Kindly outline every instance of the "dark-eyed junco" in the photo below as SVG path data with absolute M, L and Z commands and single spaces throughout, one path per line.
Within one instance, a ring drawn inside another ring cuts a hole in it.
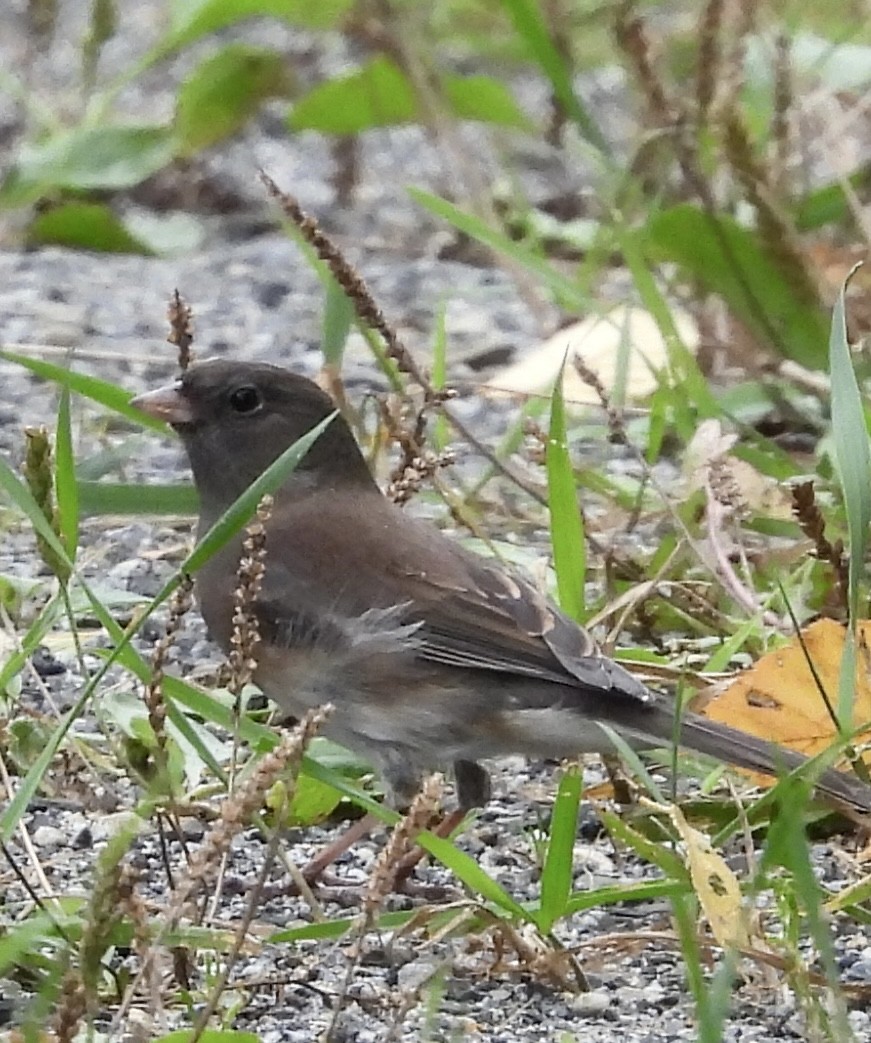
M 675 732 L 675 704 L 649 690 L 628 671 L 600 653 L 590 636 L 520 575 L 468 551 L 433 526 L 396 507 L 382 495 L 346 422 L 337 416 L 276 494 L 267 536 L 268 556 L 263 590 L 256 607 L 263 637 L 256 680 L 274 701 L 294 716 L 327 701 L 336 706 L 327 733 L 378 766 L 396 807 L 410 802 L 424 773 L 453 765 L 461 808 L 480 806 L 488 800 L 489 778 L 480 760 L 510 754 L 555 758 L 613 749 L 600 721 L 640 749 L 671 743 Z M 138 397 L 132 404 L 174 426 L 185 444 L 201 500 L 200 531 L 204 532 L 286 448 L 335 410 L 331 399 L 312 381 L 275 366 L 236 361 L 209 361 L 191 366 L 176 384 Z M 679 723 L 679 742 L 689 749 L 738 766 L 775 775 L 805 762 L 801 755 L 689 712 Z M 196 577 L 200 606 L 212 636 L 227 647 L 241 536 L 212 558 Z M 827 769 L 815 783 L 819 794 L 861 812 L 871 811 L 871 790 L 852 775 Z

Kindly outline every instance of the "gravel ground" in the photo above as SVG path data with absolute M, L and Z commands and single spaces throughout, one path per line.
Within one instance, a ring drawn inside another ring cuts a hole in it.
M 0 253 L 0 312 L 3 346 L 58 360 L 71 354 L 75 366 L 140 391 L 174 372 L 173 350 L 164 344 L 166 299 L 176 286 L 195 308 L 198 353 L 274 360 L 313 374 L 319 366 L 321 289 L 295 247 L 270 227 L 275 216 L 254 177 L 259 164 L 315 211 L 361 269 L 388 317 L 420 358 L 429 350 L 438 309 L 446 303 L 452 374 L 463 393 L 459 407 L 484 442 L 496 443 L 507 411 L 471 389 L 555 329 L 559 316 L 534 288 L 518 283 L 502 268 L 445 258 L 454 238 L 408 200 L 405 184 L 443 192 L 453 177 L 437 147 L 415 128 L 372 133 L 362 142 L 361 181 L 352 207 L 337 206 L 330 184 L 333 168 L 329 147 L 314 135 L 287 137 L 272 106 L 242 137 L 202 163 L 195 177 L 216 182 L 242 201 L 232 214 L 202 216 L 204 242 L 194 255 L 170 259 L 95 256 L 51 249 Z M 578 949 L 594 988 L 582 995 L 528 973 L 493 970 L 492 950 L 461 938 L 427 943 L 416 937 L 369 935 L 335 1037 L 355 1043 L 391 1039 L 571 1040 L 652 1043 L 699 1038 L 680 956 L 672 945 L 649 942 L 602 954 L 597 938 L 671 930 L 667 904 L 591 910 L 559 926 L 559 940 Z M 234 1023 L 268 1041 L 311 1040 L 329 1021 L 347 972 L 347 945 L 312 943 L 256 946 L 239 964 L 238 982 L 259 982 Z M 25 820 L 37 853 L 59 893 L 85 893 L 96 853 L 137 796 L 120 775 L 114 788 L 81 765 L 60 775 L 58 794 L 35 802 Z M 535 898 L 539 881 L 529 831 L 548 816 L 555 785 L 553 766 L 516 761 L 496 767 L 496 797 L 463 837 L 463 846 L 519 901 Z M 187 532 L 185 525 L 104 520 L 88 522 L 83 537 L 89 572 L 114 587 L 147 596 L 154 593 L 178 561 Z M 486 136 L 477 128 L 463 132 L 486 180 L 504 164 L 506 148 L 514 170 L 535 199 L 589 185 L 573 157 Z M 735 988 L 726 1039 L 730 1041 L 805 1040 L 807 1031 L 792 994 L 755 971 Z M 54 392 L 16 367 L 0 361 L 0 449 L 18 463 L 22 424 L 52 423 Z M 598 886 L 652 876 L 652 869 L 622 854 L 585 819 L 575 850 L 575 886 Z M 351 58 L 342 43 L 257 25 L 245 38 L 287 48 L 303 81 L 340 67 Z M 25 683 L 25 705 L 35 710 L 71 706 L 81 683 L 68 652 L 61 647 L 38 663 L 46 687 Z M 234 844 L 220 920 L 237 920 L 261 864 L 264 845 L 252 830 Z M 122 69 L 154 30 L 155 5 L 143 3 L 124 13 L 125 29 L 106 54 L 109 64 Z M 150 76 L 122 100 L 132 115 L 166 114 L 182 66 Z M 853 923 L 843 923 L 837 944 L 845 980 L 871 986 L 871 939 Z M 44 97 L 61 97 L 78 57 L 59 42 L 52 53 L 33 59 L 30 77 Z M 283 893 L 285 878 L 276 870 L 258 920 L 258 933 L 311 918 L 304 903 Z M 184 467 L 178 450 L 144 440 L 128 471 L 143 481 L 180 478 Z M 136 846 L 136 865 L 153 890 L 145 896 L 159 908 L 166 903 L 165 878 L 156 837 L 145 837 Z M 21 28 L 21 3 L 0 9 L 0 61 L 17 68 L 28 52 Z M 8 532 L 0 549 L 0 571 L 27 577 L 39 569 L 27 534 Z M 203 669 L 216 655 L 195 621 L 176 651 L 178 670 Z M 815 868 L 829 883 L 852 878 L 856 867 L 841 847 L 819 844 L 814 848 Z M 352 394 L 380 384 L 361 342 L 350 347 L 346 381 Z M 340 867 L 344 879 L 363 881 L 383 838 L 360 844 Z M 608 125 L 625 127 L 615 76 L 583 88 L 615 113 Z M 309 830 L 294 839 L 293 856 L 303 862 L 336 828 Z M 121 432 L 99 432 L 88 411 L 79 416 L 82 441 L 92 447 L 121 439 Z M 533 112 L 546 94 L 537 84 L 520 82 L 517 88 Z M 863 1009 L 849 1014 L 858 1038 L 868 1038 L 871 1022 Z M 77 40 L 76 4 L 60 5 L 69 19 L 62 39 Z M 127 1026 L 132 1040 L 138 1024 L 149 1031 L 151 1012 L 134 1011 Z M 3 872 L 5 900 L 14 909 L 24 897 Z M 100 703 L 77 725 L 84 736 L 96 730 Z M 119 676 L 100 698 L 118 698 L 130 685 Z M 452 886 L 437 867 L 428 868 L 424 880 Z M 16 112 L 0 107 L 0 120 L 14 128 Z M 188 840 L 196 840 L 204 827 L 192 821 Z M 0 983 L 13 1003 L 16 986 Z

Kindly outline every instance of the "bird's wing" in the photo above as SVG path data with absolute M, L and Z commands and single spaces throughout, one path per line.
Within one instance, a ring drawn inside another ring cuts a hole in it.
M 421 657 L 448 665 L 527 676 L 557 684 L 628 696 L 645 703 L 654 697 L 641 683 L 616 663 L 602 655 L 589 633 L 561 611 L 522 576 L 465 553 L 461 554 L 468 582 L 446 581 L 439 572 L 404 574 L 402 588 L 416 590 L 411 615 L 423 622 L 418 636 Z
M 278 521 L 283 543 L 267 540 L 266 582 L 260 601 L 263 615 L 278 618 L 296 617 L 303 628 L 307 617 L 317 622 L 363 614 L 367 610 L 405 606 L 404 620 L 418 625 L 414 635 L 415 654 L 423 660 L 444 665 L 536 679 L 578 690 L 629 698 L 634 703 L 652 701 L 655 696 L 623 668 L 601 654 L 589 634 L 519 574 L 463 548 L 432 525 L 413 518 L 378 496 L 356 502 L 322 495 L 286 507 Z

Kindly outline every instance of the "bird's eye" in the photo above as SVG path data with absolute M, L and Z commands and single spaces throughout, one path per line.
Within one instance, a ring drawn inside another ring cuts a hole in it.
M 229 397 L 230 404 L 234 411 L 241 414 L 249 414 L 255 412 L 262 406 L 262 402 L 260 394 L 257 388 L 251 385 L 246 385 L 237 388 L 232 391 Z

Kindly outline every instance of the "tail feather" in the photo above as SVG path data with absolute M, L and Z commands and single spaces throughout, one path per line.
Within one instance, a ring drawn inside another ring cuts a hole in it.
M 686 714 L 681 718 L 679 726 L 679 742 L 681 746 L 739 767 L 777 777 L 808 763 L 808 758 L 797 752 L 696 714 Z M 816 793 L 840 807 L 844 806 L 864 814 L 871 814 L 871 788 L 852 774 L 832 769 L 825 769 L 813 780 Z M 651 730 L 660 740 L 674 734 L 674 721 L 667 708 L 661 705 L 652 709 L 650 724 L 654 724 L 653 715 L 658 715 L 657 727 Z

